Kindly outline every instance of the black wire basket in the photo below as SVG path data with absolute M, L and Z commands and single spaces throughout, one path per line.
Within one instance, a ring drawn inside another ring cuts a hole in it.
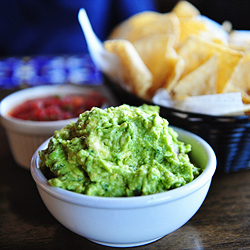
M 238 116 L 214 116 L 182 111 L 176 109 L 160 106 L 160 115 L 168 120 L 170 125 L 185 129 L 201 137 L 209 143 L 215 152 L 217 159 L 217 171 L 227 173 L 250 169 L 250 116 L 246 115 Z M 104 83 L 110 90 L 117 99 L 118 103 L 121 104 L 125 103 L 130 105 L 137 106 L 141 105 L 144 103 L 153 105 L 152 102 L 142 99 L 126 90 L 116 83 L 110 80 L 108 77 L 104 76 Z

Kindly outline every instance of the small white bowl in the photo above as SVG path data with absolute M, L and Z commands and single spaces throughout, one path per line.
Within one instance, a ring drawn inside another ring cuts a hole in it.
M 172 190 L 152 195 L 132 197 L 99 197 L 89 196 L 72 192 L 49 185 L 47 180 L 40 171 L 39 167 L 40 159 L 39 161 L 38 151 L 47 147 L 48 140 L 41 145 L 37 150 L 34 155 L 31 162 L 31 173 L 36 184 L 41 197 L 51 214 L 63 225 L 70 230 L 94 242 L 104 245 L 116 247 L 131 247 L 146 244 L 155 241 L 176 230 L 186 223 L 197 211 L 203 202 L 209 189 L 212 178 L 216 168 L 216 158 L 213 150 L 203 139 L 189 132 L 173 127 L 179 134 L 179 140 L 192 144 L 191 160 L 196 164 L 204 168 L 202 174 L 190 183 Z
M 71 120 L 76 121 L 78 118 L 56 121 L 30 121 L 18 119 L 10 116 L 9 113 L 12 109 L 27 100 L 56 94 L 60 95 L 75 94 L 85 94 L 89 93 L 95 89 L 99 91 L 104 96 L 107 98 L 107 106 L 115 105 L 115 101 L 104 86 L 89 87 L 72 85 L 61 85 L 53 86 L 44 86 L 32 87 L 15 92 L 9 95 L 2 100 L 0 106 L 1 123 L 6 131 L 11 150 L 14 158 L 17 163 L 24 168 L 29 169 L 32 156 L 39 145 L 53 135 L 54 131 L 65 127 Z

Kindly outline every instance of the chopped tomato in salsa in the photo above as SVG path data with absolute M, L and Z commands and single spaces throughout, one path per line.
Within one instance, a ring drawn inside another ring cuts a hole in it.
M 28 100 L 23 103 L 15 108 L 10 112 L 10 116 L 24 120 L 41 121 L 51 121 L 68 119 L 78 117 L 79 115 L 87 110 L 89 110 L 93 107 L 102 107 L 106 101 L 105 97 L 103 97 L 99 92 L 93 91 L 92 93 L 84 95 L 76 95 L 56 96 L 52 96 L 44 97 Z

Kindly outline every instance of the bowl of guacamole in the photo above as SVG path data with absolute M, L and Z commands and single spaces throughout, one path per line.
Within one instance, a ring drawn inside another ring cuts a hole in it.
M 211 147 L 201 138 L 191 133 L 181 129 L 169 126 L 168 121 L 160 117 L 158 106 L 143 105 L 139 107 L 121 105 L 121 106 L 102 109 L 95 107 L 81 114 L 76 122 L 72 122 L 63 128 L 54 132 L 53 136 L 38 148 L 31 161 L 31 172 L 43 201 L 51 213 L 65 226 L 71 230 L 95 242 L 105 245 L 122 247 L 143 245 L 156 240 L 175 230 L 187 222 L 198 210 L 206 196 L 216 167 L 216 157 Z

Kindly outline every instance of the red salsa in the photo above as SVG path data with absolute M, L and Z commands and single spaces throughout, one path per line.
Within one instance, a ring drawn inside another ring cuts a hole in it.
M 90 93 L 83 95 L 75 95 L 77 94 L 62 96 L 57 96 L 57 95 L 32 99 L 26 101 L 15 108 L 9 113 L 10 116 L 24 120 L 41 121 L 52 121 L 68 119 L 78 117 L 79 115 L 87 110 L 89 110 L 93 107 L 101 107 L 105 104 L 106 100 L 100 93 L 94 91 Z

